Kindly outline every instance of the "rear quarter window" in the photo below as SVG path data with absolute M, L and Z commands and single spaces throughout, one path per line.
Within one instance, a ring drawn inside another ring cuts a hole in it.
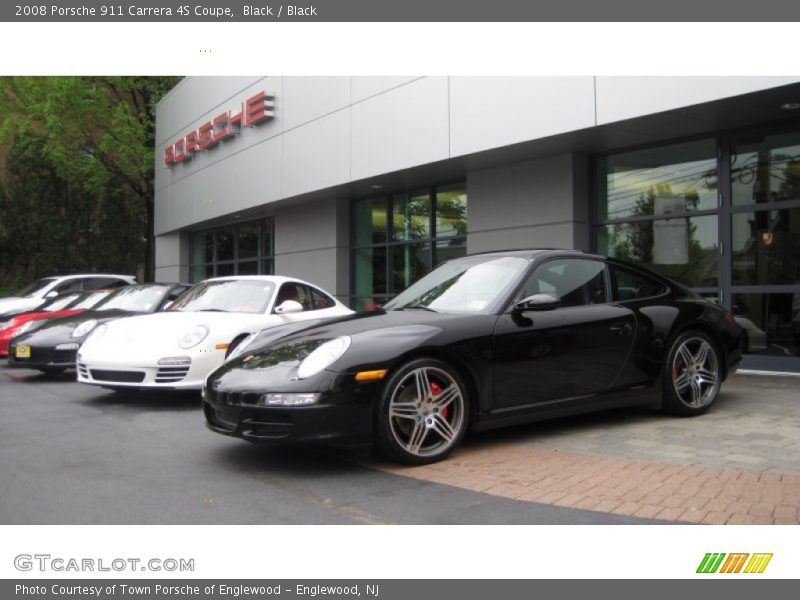
M 667 291 L 666 286 L 660 282 L 643 274 L 615 265 L 609 265 L 611 274 L 613 294 L 615 301 L 620 301 L 633 300 L 653 297 L 661 295 Z

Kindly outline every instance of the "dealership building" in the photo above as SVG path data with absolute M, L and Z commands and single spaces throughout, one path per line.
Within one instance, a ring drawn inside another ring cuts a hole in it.
M 380 305 L 442 261 L 468 253 L 513 248 L 548 247 L 578 248 L 628 259 L 673 278 L 731 308 L 746 333 L 746 368 L 800 372 L 800 77 L 269 77 L 186 77 L 157 106 L 155 203 L 156 277 L 160 280 L 197 280 L 220 275 L 274 273 L 295 276 L 320 285 L 356 309 Z

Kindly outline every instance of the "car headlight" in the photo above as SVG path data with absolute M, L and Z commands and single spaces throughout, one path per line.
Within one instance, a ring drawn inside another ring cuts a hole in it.
M 298 368 L 297 373 L 297 378 L 304 379 L 310 377 L 325 369 L 332 364 L 344 354 L 350 346 L 351 340 L 350 336 L 342 336 L 326 342 L 319 346 L 304 359 Z
M 179 345 L 181 348 L 186 349 L 192 348 L 202 342 L 207 336 L 209 332 L 209 328 L 204 325 L 196 325 L 180 338 Z
M 257 333 L 253 333 L 244 338 L 234 349 L 230 351 L 226 358 L 226 361 L 230 360 L 238 356 L 244 352 L 246 348 L 256 337 Z
M 88 334 L 97 325 L 97 321 L 94 319 L 90 319 L 83 322 L 77 326 L 71 335 L 71 337 L 75 338 L 82 337 Z

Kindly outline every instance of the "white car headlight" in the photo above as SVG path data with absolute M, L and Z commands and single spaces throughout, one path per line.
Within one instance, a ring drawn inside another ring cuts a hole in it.
M 207 336 L 209 332 L 209 328 L 204 325 L 196 325 L 180 338 L 179 345 L 181 348 L 186 349 L 192 348 L 202 342 Z
M 298 368 L 297 373 L 298 378 L 303 379 L 310 377 L 325 369 L 332 364 L 344 354 L 350 346 L 351 340 L 350 336 L 342 336 L 326 342 L 318 347 L 304 359 Z
M 75 338 L 82 337 L 88 334 L 97 325 L 97 321 L 94 319 L 90 319 L 85 321 L 77 326 L 71 335 L 71 337 Z

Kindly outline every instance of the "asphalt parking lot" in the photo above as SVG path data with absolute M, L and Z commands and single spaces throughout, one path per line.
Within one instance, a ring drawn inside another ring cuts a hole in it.
M 54 379 L 21 369 L 0 368 L 0 477 L 5 491 L 0 498 L 0 524 L 170 524 L 257 523 L 274 524 L 417 523 L 421 524 L 574 523 L 799 523 L 800 495 L 800 378 L 736 375 L 728 381 L 716 406 L 703 417 L 682 420 L 645 410 L 633 409 L 540 423 L 470 436 L 447 462 L 412 469 L 378 460 L 364 450 L 259 447 L 207 432 L 196 394 L 119 394 L 74 383 L 71 373 Z

